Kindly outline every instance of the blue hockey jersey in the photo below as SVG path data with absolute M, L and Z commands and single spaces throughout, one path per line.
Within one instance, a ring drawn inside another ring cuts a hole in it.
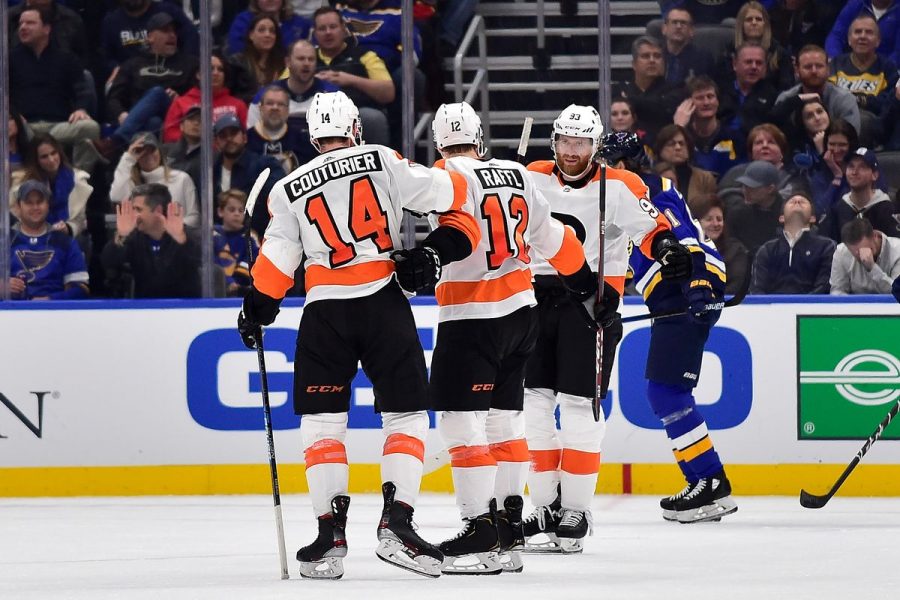
M 29 236 L 16 229 L 12 231 L 10 275 L 22 279 L 26 285 L 25 295 L 17 298 L 29 300 L 38 297 L 48 297 L 52 299 L 71 299 L 86 298 L 88 294 L 88 274 L 83 253 L 75 240 L 62 231 L 52 231 L 48 228 L 47 232 L 39 236 Z
M 693 278 L 707 278 L 718 295 L 724 296 L 726 273 L 724 261 L 712 241 L 706 238 L 698 221 L 692 216 L 685 200 L 669 179 L 662 178 L 662 190 L 650 200 L 670 220 L 674 236 L 693 253 Z M 662 280 L 660 272 L 661 265 L 639 252 L 632 252 L 629 261 L 637 291 L 642 294 L 649 309 L 653 312 L 680 308 L 684 307 L 685 303 L 680 283 Z
M 360 9 L 346 2 L 337 2 L 335 7 L 342 15 L 362 48 L 372 51 L 384 60 L 389 71 L 393 71 L 401 65 L 402 40 L 402 28 L 401 3 L 397 0 L 383 0 L 369 9 Z M 421 55 L 421 39 L 418 28 L 414 26 L 413 46 L 417 62 Z

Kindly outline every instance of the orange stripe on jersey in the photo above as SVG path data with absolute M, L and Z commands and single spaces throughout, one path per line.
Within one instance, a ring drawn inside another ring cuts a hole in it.
M 563 241 L 559 250 L 548 262 L 562 275 L 570 275 L 578 271 L 584 263 L 585 259 L 584 251 L 582 246 L 571 227 L 564 225 L 564 234 Z
M 553 449 L 551 450 L 529 450 L 531 465 L 530 470 L 533 472 L 540 472 L 555 471 L 559 468 L 561 457 L 561 449 Z
M 398 453 L 412 456 L 420 461 L 424 460 L 424 442 L 417 438 L 403 434 L 396 433 L 388 436 L 385 441 L 383 449 L 383 455 L 393 454 Z
M 260 253 L 252 269 L 253 285 L 256 289 L 270 297 L 277 299 L 283 298 L 288 290 L 293 286 L 294 282 L 293 278 L 280 271 L 264 254 Z
M 307 292 L 317 285 L 340 285 L 349 286 L 366 284 L 385 278 L 394 272 L 394 263 L 390 260 L 380 260 L 332 269 L 319 265 L 311 265 L 306 272 L 305 280 Z
M 465 468 L 489 466 L 496 466 L 496 461 L 491 454 L 487 445 L 480 446 L 460 446 L 449 449 L 452 467 L 461 467 Z
M 475 281 L 448 281 L 440 284 L 436 290 L 436 298 L 439 305 L 443 306 L 463 304 L 474 302 L 499 302 L 516 294 L 532 288 L 530 271 L 518 269 L 498 278 Z
M 344 444 L 337 440 L 333 439 L 326 439 L 316 442 L 305 450 L 305 462 L 307 468 L 320 464 L 332 463 L 343 464 L 347 464 L 347 459 L 346 450 Z
M 571 474 L 582 475 L 590 475 L 598 472 L 600 463 L 600 453 L 585 452 L 567 448 L 562 450 L 561 465 L 561 470 Z
M 440 169 L 445 169 L 445 159 L 441 158 L 436 161 L 433 166 Z
M 612 287 L 622 296 L 624 295 L 626 276 L 604 276 L 604 282 L 608 284 Z
M 499 462 L 529 462 L 530 458 L 526 440 L 521 439 L 512 440 L 498 443 L 490 444 L 490 452 L 494 459 Z
M 460 210 L 464 204 L 467 198 L 468 186 L 466 179 L 462 174 L 448 171 L 452 183 L 453 191 L 453 202 L 450 210 Z
M 641 252 L 647 257 L 652 259 L 652 245 L 654 237 L 662 231 L 671 231 L 671 225 L 666 217 L 661 212 L 656 219 L 657 224 L 656 228 L 645 236 L 640 246 Z
M 481 239 L 481 231 L 478 223 L 472 215 L 459 209 L 440 215 L 438 219 L 440 225 L 445 225 L 456 229 L 465 234 L 469 241 L 473 250 L 477 247 Z
M 546 160 L 539 161 L 535 161 L 531 163 L 527 166 L 527 170 L 540 173 L 546 174 L 548 175 L 552 173 L 555 165 L 554 161 Z

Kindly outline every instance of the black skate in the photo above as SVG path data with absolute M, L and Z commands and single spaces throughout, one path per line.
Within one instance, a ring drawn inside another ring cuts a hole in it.
M 422 539 L 416 532 L 413 517 L 414 509 L 405 503 L 393 500 L 397 488 L 390 482 L 385 482 L 382 487 L 384 502 L 384 508 L 377 532 L 379 543 L 376 553 L 382 560 L 398 567 L 429 577 L 439 577 L 441 573 L 441 566 L 444 557 L 438 548 Z
M 533 511 L 523 522 L 523 531 L 526 541 L 523 553 L 558 553 L 562 551 L 556 532 L 561 516 L 560 496 L 555 499 L 549 506 L 537 506 Z
M 585 536 L 593 534 L 593 525 L 590 511 L 583 511 L 571 509 L 563 509 L 562 514 L 556 533 L 562 553 L 581 553 L 583 550 L 583 543 Z
M 497 524 L 496 501 L 491 499 L 489 512 L 464 520 L 464 527 L 457 535 L 441 543 L 438 547 L 445 557 L 441 569 L 442 573 L 450 575 L 496 575 L 504 571 L 499 559 L 500 544 Z
M 344 573 L 341 559 L 347 555 L 347 546 L 345 533 L 347 512 L 350 501 L 349 497 L 345 495 L 338 495 L 331 500 L 332 512 L 318 517 L 319 535 L 313 543 L 298 550 L 296 557 L 300 564 L 300 575 L 305 578 L 316 579 L 340 579 Z
M 525 539 L 522 519 L 523 501 L 522 496 L 508 496 L 504 501 L 504 510 L 498 510 L 496 522 L 499 537 L 500 549 L 499 559 L 504 572 L 518 573 L 523 571 L 521 552 L 525 545 Z
M 737 504 L 731 497 L 731 487 L 724 470 L 714 476 L 700 479 L 686 495 L 675 502 L 674 507 L 677 521 L 685 524 L 719 520 L 724 516 L 737 512 Z
M 675 522 L 678 520 L 675 509 L 675 503 L 687 495 L 693 488 L 696 483 L 688 482 L 686 486 L 678 493 L 667 497 L 660 500 L 660 506 L 662 510 L 664 520 Z

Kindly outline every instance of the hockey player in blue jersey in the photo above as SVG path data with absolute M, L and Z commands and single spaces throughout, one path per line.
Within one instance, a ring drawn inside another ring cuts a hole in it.
M 684 309 L 686 314 L 653 320 L 646 370 L 648 400 L 654 412 L 661 421 L 671 442 L 676 460 L 687 482 L 685 489 L 660 501 L 665 520 L 687 523 L 716 521 L 737 510 L 723 466 L 710 438 L 705 421 L 696 404 L 693 391 L 698 382 L 705 342 L 721 311 L 726 279 L 725 265 L 713 242 L 705 238 L 699 223 L 692 216 L 685 200 L 668 179 L 657 179 L 647 184 L 655 193 L 650 200 L 668 219 L 679 242 L 692 252 L 692 272 L 688 279 L 680 282 L 666 277 L 664 266 L 638 252 L 632 252 L 629 260 L 638 292 L 642 294 L 650 312 Z M 621 136 L 603 141 L 607 159 L 613 163 L 623 159 L 638 160 L 642 151 L 636 139 Z

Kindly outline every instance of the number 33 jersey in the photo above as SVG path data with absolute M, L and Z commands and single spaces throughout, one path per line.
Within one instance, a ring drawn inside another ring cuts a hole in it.
M 494 159 L 485 161 L 469 157 L 458 156 L 436 162 L 437 167 L 465 177 L 468 190 L 464 210 L 473 215 L 480 229 L 481 239 L 469 257 L 445 266 L 436 288 L 436 296 L 439 306 L 439 321 L 503 317 L 523 307 L 536 305 L 529 267 L 537 256 L 542 256 L 552 270 L 567 275 L 575 272 L 584 264 L 584 253 L 573 231 L 551 217 L 549 203 L 537 189 L 525 167 L 513 161 Z M 443 224 L 447 216 L 429 218 L 432 225 Z
M 323 299 L 344 299 L 368 296 L 388 284 L 393 276 L 395 266 L 388 253 L 402 247 L 400 228 L 403 209 L 419 214 L 440 213 L 445 215 L 445 224 L 462 230 L 475 247 L 478 233 L 472 217 L 459 211 L 466 199 L 466 182 L 461 176 L 410 162 L 389 148 L 377 144 L 335 149 L 320 155 L 276 183 L 269 196 L 268 207 L 272 217 L 265 233 L 258 260 L 253 269 L 254 284 L 258 290 L 274 298 L 281 298 L 293 284 L 293 275 L 305 253 L 307 303 Z

